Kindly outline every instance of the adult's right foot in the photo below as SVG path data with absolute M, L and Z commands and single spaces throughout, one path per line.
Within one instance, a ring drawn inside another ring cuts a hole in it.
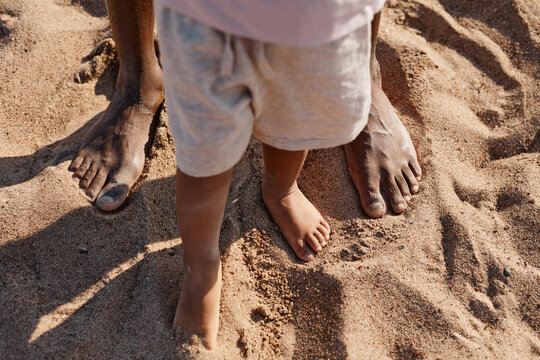
M 376 55 L 376 48 L 377 38 L 381 16 L 380 12 L 374 15 L 372 23 L 370 71 L 371 75 L 371 108 L 366 126 L 356 139 L 344 146 L 350 174 L 359 193 L 362 207 L 368 216 L 375 218 L 379 218 L 385 215 L 388 207 L 381 193 L 386 193 L 392 210 L 397 214 L 404 212 L 407 208 L 412 195 L 418 192 L 419 188 L 418 182 L 421 177 L 422 173 L 415 149 L 410 136 L 407 130 L 397 115 L 382 87 L 382 81 L 380 67 Z
M 104 211 L 113 211 L 123 204 L 131 188 L 141 175 L 145 161 L 145 147 L 152 137 L 150 132 L 153 119 L 164 99 L 161 70 L 156 60 L 150 71 L 140 72 L 135 82 L 132 74 L 124 76 L 120 75 L 118 80 L 117 91 L 103 115 L 89 130 L 85 136 L 78 153 L 68 169 L 74 172 L 74 178 L 78 179 L 80 188 L 84 190 L 90 202 L 94 202 L 98 208 Z
M 367 125 L 358 137 L 350 143 L 345 145 L 346 156 L 350 173 L 360 196 L 361 204 L 367 215 L 373 218 L 379 218 L 385 215 L 388 207 L 381 193 L 387 193 L 389 206 L 397 214 L 404 212 L 407 208 L 412 196 L 418 192 L 419 188 L 418 182 L 422 174 L 414 146 L 408 132 L 396 113 L 384 92 L 379 78 L 372 81 L 372 102 Z

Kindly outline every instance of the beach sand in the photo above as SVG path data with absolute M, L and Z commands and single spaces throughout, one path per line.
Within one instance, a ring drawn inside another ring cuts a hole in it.
M 118 64 L 103 1 L 85 0 L 0 0 L 0 358 L 5 359 L 279 359 L 540 359 L 540 84 L 540 2 L 533 0 L 389 0 L 383 12 L 378 49 L 385 91 L 411 134 L 423 166 L 421 189 L 404 214 L 371 221 L 362 211 L 341 148 L 311 152 L 298 184 L 326 217 L 334 231 L 328 247 L 308 265 L 297 260 L 263 205 L 260 188 L 262 166 L 260 142 L 253 141 L 241 162 L 236 166 L 222 230 L 223 287 L 218 342 L 214 352 L 205 351 L 196 339 L 186 339 L 170 330 L 182 280 L 182 245 L 177 228 L 174 204 L 175 149 L 167 127 L 166 111 L 160 112 L 159 126 L 143 174 L 125 206 L 113 214 L 101 213 L 86 201 L 67 169 L 87 129 L 103 112 L 113 94 Z

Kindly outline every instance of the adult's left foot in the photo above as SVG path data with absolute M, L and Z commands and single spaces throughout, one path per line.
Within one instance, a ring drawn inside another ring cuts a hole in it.
M 359 136 L 345 147 L 349 171 L 360 196 L 362 206 L 367 215 L 373 218 L 383 217 L 387 211 L 387 203 L 380 192 L 385 192 L 388 196 L 390 206 L 395 213 L 399 214 L 406 210 L 412 194 L 418 193 L 419 188 L 418 181 L 421 177 L 421 171 L 416 152 L 408 132 L 394 110 L 382 88 L 379 71 L 377 71 L 372 82 L 372 101 L 368 121 L 366 126 Z

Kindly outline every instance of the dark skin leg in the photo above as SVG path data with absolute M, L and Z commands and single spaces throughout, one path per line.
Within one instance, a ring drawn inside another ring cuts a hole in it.
M 113 35 L 118 51 L 120 66 L 115 94 L 104 114 L 90 129 L 86 135 L 77 155 L 69 167 L 90 201 L 95 201 L 96 206 L 105 212 L 117 209 L 125 200 L 129 191 L 141 174 L 145 160 L 145 146 L 149 141 L 152 120 L 164 98 L 162 74 L 154 48 L 154 17 L 152 0 L 137 0 L 121 1 L 107 0 L 107 7 Z
M 219 237 L 227 196 L 232 174 L 232 169 L 214 176 L 198 178 L 189 176 L 178 169 L 176 179 L 176 203 L 179 228 L 184 250 L 183 258 L 185 270 L 181 293 L 178 303 L 172 328 L 180 327 L 189 333 L 200 335 L 206 347 L 210 350 L 215 346 L 219 324 L 219 306 L 222 280 L 221 273 L 221 264 L 219 250 Z
M 406 210 L 412 195 L 418 192 L 418 182 L 421 177 L 421 169 L 417 159 L 416 152 L 408 132 L 394 110 L 382 88 L 380 68 L 375 55 L 375 50 L 381 13 L 377 13 L 372 23 L 372 36 L 371 41 L 372 47 L 371 62 L 372 84 L 372 102 L 367 125 L 360 135 L 353 141 L 345 146 L 349 170 L 361 199 L 361 204 L 367 215 L 373 218 L 379 218 L 385 215 L 389 206 L 397 215 Z M 386 193 L 389 203 L 383 198 L 382 193 Z

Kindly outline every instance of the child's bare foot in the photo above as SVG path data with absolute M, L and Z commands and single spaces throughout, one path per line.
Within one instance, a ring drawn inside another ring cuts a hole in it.
M 211 349 L 215 346 L 219 324 L 219 311 L 221 287 L 222 282 L 221 277 L 221 263 L 219 259 L 216 261 L 206 261 L 198 260 L 195 266 L 186 265 L 180 298 L 177 307 L 175 317 L 173 324 L 173 328 L 180 327 L 184 330 L 189 333 L 198 335 L 202 337 L 206 348 Z
M 330 227 L 316 208 L 304 195 L 295 183 L 293 187 L 285 192 L 278 191 L 263 183 L 263 195 L 264 201 L 274 220 L 282 231 L 285 237 L 297 256 L 304 261 L 311 261 L 314 257 L 313 251 L 320 252 L 327 244 L 330 234 Z

